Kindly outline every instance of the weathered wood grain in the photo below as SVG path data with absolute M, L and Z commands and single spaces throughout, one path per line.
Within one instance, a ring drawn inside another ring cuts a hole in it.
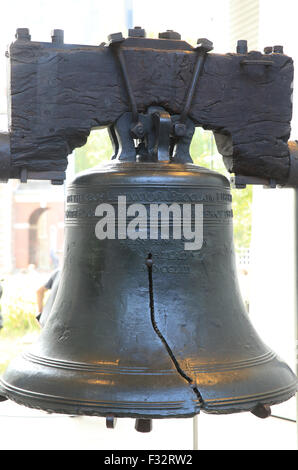
M 130 108 L 120 69 L 110 48 L 102 46 L 61 45 L 18 40 L 9 47 L 10 75 L 9 104 L 10 114 L 10 140 L 13 168 L 25 168 L 36 171 L 65 170 L 68 156 L 73 149 L 85 143 L 91 129 L 110 125 Z M 293 63 L 291 58 L 282 54 L 263 55 L 258 52 L 251 52 L 245 55 L 208 53 L 203 73 L 199 80 L 189 115 L 196 125 L 215 131 L 217 136 L 227 136 L 217 140 L 219 149 L 224 154 L 222 146 L 224 141 L 230 153 L 225 160 L 233 173 L 274 178 L 284 182 L 289 170 L 289 153 L 287 142 L 289 137 L 292 112 L 291 100 L 293 75 Z M 139 112 L 145 112 L 148 107 L 154 105 L 162 106 L 172 115 L 181 113 L 197 55 L 190 47 L 159 49 L 160 40 L 126 40 L 122 45 L 132 86 Z M 243 60 L 271 60 L 272 65 L 242 65 Z

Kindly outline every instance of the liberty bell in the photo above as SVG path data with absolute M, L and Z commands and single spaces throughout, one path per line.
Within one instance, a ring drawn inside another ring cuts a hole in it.
M 201 412 L 221 414 L 249 411 L 260 417 L 270 415 L 270 406 L 284 401 L 295 395 L 298 380 L 292 371 L 260 338 L 250 321 L 238 287 L 233 240 L 232 199 L 229 180 L 221 174 L 193 164 L 188 150 L 195 127 L 188 115 L 172 116 L 163 106 L 150 106 L 140 114 L 132 105 L 132 112 L 124 113 L 109 131 L 116 151 L 111 162 L 77 175 L 68 188 L 65 218 L 65 236 L 64 259 L 57 295 L 37 342 L 9 365 L 1 380 L 1 395 L 20 404 L 50 412 L 106 417 L 107 427 L 113 427 L 115 418 L 128 417 L 136 419 L 136 428 L 141 431 L 151 430 L 151 419 L 191 417 Z M 193 74 L 198 77 L 202 65 L 198 60 L 198 68 Z

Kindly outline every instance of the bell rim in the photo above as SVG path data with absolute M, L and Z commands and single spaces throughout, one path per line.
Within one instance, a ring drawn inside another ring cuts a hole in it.
M 281 387 L 273 385 L 265 391 L 242 394 L 238 396 L 216 397 L 208 396 L 208 388 L 196 383 L 201 393 L 202 399 L 201 403 L 194 394 L 190 384 L 183 385 L 184 397 L 178 401 L 173 395 L 172 400 L 146 401 L 142 400 L 132 401 L 123 400 L 123 397 L 117 401 L 98 400 L 98 397 L 83 399 L 83 395 L 72 398 L 69 394 L 62 396 L 57 388 L 57 395 L 30 390 L 7 381 L 5 375 L 0 378 L 0 391 L 3 396 L 25 406 L 48 411 L 55 413 L 105 416 L 112 413 L 116 417 L 128 417 L 147 416 L 152 418 L 193 416 L 201 411 L 213 414 L 227 414 L 245 411 L 252 411 L 257 405 L 261 404 L 270 406 L 278 404 L 287 400 L 294 396 L 298 388 L 298 382 L 296 377 L 290 369 L 288 371 L 288 384 Z M 65 383 L 60 391 L 65 387 Z
M 128 411 L 128 402 L 120 402 L 117 407 L 114 401 L 109 406 L 95 405 L 94 402 L 78 400 L 71 400 L 68 398 L 47 396 L 33 392 L 24 391 L 8 384 L 2 379 L 0 379 L 0 391 L 6 398 L 11 400 L 18 404 L 31 408 L 58 414 L 75 414 L 85 416 L 92 416 L 105 417 L 112 414 L 115 417 L 124 418 L 149 417 L 153 419 L 172 418 L 184 418 L 194 416 L 202 411 L 208 414 L 230 414 L 242 412 L 251 412 L 256 406 L 261 404 L 270 406 L 279 404 L 293 397 L 297 391 L 297 382 L 294 382 L 288 386 L 276 390 L 274 395 L 272 391 L 265 394 L 254 395 L 250 395 L 251 400 L 246 400 L 249 395 L 236 398 L 226 399 L 210 399 L 204 400 L 202 405 L 194 396 L 192 411 L 188 405 L 183 406 L 184 402 L 158 403 L 147 403 L 145 408 L 141 403 L 131 402 L 132 411 Z

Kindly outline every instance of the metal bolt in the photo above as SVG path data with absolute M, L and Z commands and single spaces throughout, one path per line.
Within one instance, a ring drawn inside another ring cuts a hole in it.
M 64 43 L 64 31 L 60 29 L 53 29 L 51 33 L 52 42 L 55 43 Z
M 31 36 L 28 28 L 17 28 L 16 33 L 15 35 L 16 39 L 25 41 L 29 41 L 31 40 Z
M 133 29 L 129 29 L 128 34 L 129 37 L 146 37 L 146 34 L 145 29 L 139 26 L 135 26 Z
M 197 41 L 197 48 L 199 48 L 206 52 L 208 52 L 212 50 L 213 48 L 213 43 L 209 40 L 205 38 L 199 38 Z
M 273 52 L 273 48 L 272 46 L 268 46 L 264 48 L 264 54 L 271 54 Z
M 275 45 L 274 47 L 273 45 L 273 51 L 274 53 L 278 53 L 283 54 L 283 46 L 279 45 Z
M 117 33 L 113 33 L 109 35 L 108 36 L 108 40 L 110 44 L 113 44 L 123 42 L 125 38 L 123 36 L 121 32 Z
M 260 418 L 266 418 L 270 416 L 271 414 L 271 410 L 269 405 L 265 404 L 266 405 L 261 404 L 257 404 L 251 411 L 254 415 Z
M 118 419 L 113 416 L 113 415 L 110 415 L 106 416 L 106 427 L 110 429 L 114 429 L 116 425 L 117 420 Z
M 245 54 L 249 51 L 248 50 L 247 40 L 238 40 L 237 43 L 236 52 L 240 54 Z
M 140 122 L 136 123 L 131 129 L 131 133 L 134 139 L 135 138 L 140 138 L 144 137 L 144 128 L 142 123 Z
M 152 419 L 138 418 L 135 423 L 135 429 L 139 432 L 144 432 L 142 433 L 150 432 L 152 429 Z
M 183 123 L 176 123 L 174 126 L 174 132 L 177 137 L 181 137 L 185 135 L 186 133 L 186 125 Z
M 172 30 L 168 30 L 165 32 L 159 33 L 158 37 L 162 39 L 170 39 L 179 40 L 181 39 L 181 35 L 179 33 Z

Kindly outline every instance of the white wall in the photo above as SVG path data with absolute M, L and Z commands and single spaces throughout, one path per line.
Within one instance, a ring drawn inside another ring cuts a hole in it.
M 250 282 L 250 315 L 252 320 L 263 340 L 295 370 L 295 333 L 294 272 L 294 204 L 293 189 L 264 189 L 260 187 L 254 187 L 253 194 L 252 217 L 252 236 Z M 260 0 L 260 25 L 259 50 L 266 46 L 284 45 L 284 53 L 292 57 L 298 65 L 298 55 L 296 23 L 298 3 L 290 0 L 285 0 L 281 3 L 267 0 Z M 294 82 L 292 132 L 290 140 L 298 139 L 298 82 L 296 73 Z M 282 409 L 285 416 L 295 419 L 296 415 L 295 404 L 295 399 L 291 399 Z

